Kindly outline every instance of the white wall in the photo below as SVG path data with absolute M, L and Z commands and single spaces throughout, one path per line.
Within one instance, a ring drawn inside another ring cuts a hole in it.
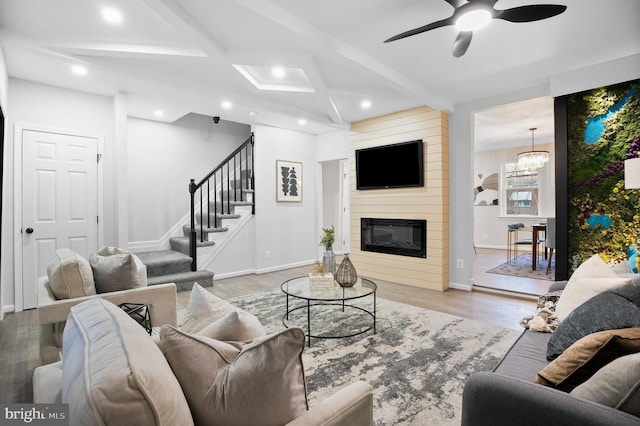
M 190 114 L 173 123 L 166 123 L 133 118 L 129 117 L 127 138 L 128 148 L 128 210 L 129 244 L 135 246 L 145 244 L 154 245 L 189 212 L 189 180 L 193 178 L 199 181 L 238 147 L 250 137 L 251 129 L 248 125 L 225 121 L 214 124 L 211 117 L 195 114 Z
M 317 208 L 317 189 L 319 185 L 316 170 L 318 166 L 315 151 L 316 136 L 303 133 L 259 125 L 254 128 L 256 160 L 256 201 L 255 230 L 256 234 L 255 247 L 256 271 L 261 272 L 314 262 L 320 238 L 320 232 Z M 276 159 L 303 162 L 302 202 L 276 202 Z M 266 250 L 270 252 L 270 258 L 265 257 Z
M 473 142 L 473 116 L 475 112 L 509 103 L 546 96 L 557 96 L 640 78 L 640 54 L 630 57 L 568 72 L 551 78 L 549 84 L 462 104 L 456 104 L 454 113 L 449 115 L 450 167 L 451 172 L 450 191 L 450 211 L 451 217 L 450 242 L 450 279 L 452 287 L 468 287 L 471 282 L 473 271 L 473 220 L 474 216 L 473 199 L 473 161 L 474 155 Z M 457 269 L 455 259 L 462 259 L 465 265 L 464 269 Z
M 105 156 L 104 165 L 105 199 L 113 194 L 114 189 L 112 184 L 116 166 L 113 157 L 113 143 L 114 135 L 112 98 L 69 90 L 18 79 L 10 78 L 7 99 L 11 100 L 11 107 L 7 113 L 5 125 L 8 129 L 5 145 L 6 149 L 5 176 L 5 189 L 7 193 L 3 210 L 5 225 L 3 232 L 2 262 L 9 271 L 4 274 L 9 285 L 2 285 L 4 308 L 13 309 L 14 301 L 14 291 L 13 252 L 21 248 L 13 246 L 13 238 L 20 226 L 20 218 L 14 218 L 13 212 L 14 178 L 14 151 L 21 149 L 17 145 L 21 142 L 14 137 L 13 130 L 15 124 L 32 125 L 58 130 L 83 132 L 104 135 Z M 105 244 L 114 244 L 114 208 L 105 203 L 105 215 L 103 219 Z
M 501 216 L 501 210 L 504 206 L 474 206 L 474 241 L 476 247 L 506 249 L 507 239 L 506 226 L 511 223 L 521 222 L 527 225 L 538 223 L 546 218 L 555 216 L 555 192 L 554 175 L 555 165 L 554 144 L 536 143 L 536 149 L 549 151 L 550 160 L 539 171 L 539 213 L 537 217 L 507 217 Z M 485 175 L 497 172 L 500 176 L 503 163 L 517 161 L 517 154 L 523 151 L 523 148 L 475 152 L 474 187 L 479 185 L 478 173 Z

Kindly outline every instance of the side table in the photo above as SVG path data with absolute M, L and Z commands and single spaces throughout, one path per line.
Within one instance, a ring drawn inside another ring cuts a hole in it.
M 150 309 L 149 305 L 145 304 L 129 303 L 123 303 L 118 305 L 119 309 L 120 308 L 145 329 L 149 335 L 152 335 L 153 329 L 150 316 Z

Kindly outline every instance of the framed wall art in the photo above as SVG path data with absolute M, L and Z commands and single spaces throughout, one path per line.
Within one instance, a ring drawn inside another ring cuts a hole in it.
M 300 162 L 281 160 L 276 160 L 276 202 L 302 202 L 303 178 L 302 163 Z

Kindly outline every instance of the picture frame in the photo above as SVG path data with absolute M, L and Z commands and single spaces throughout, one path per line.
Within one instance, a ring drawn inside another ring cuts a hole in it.
M 284 160 L 276 160 L 276 202 L 302 202 L 303 192 L 303 163 L 301 162 Z

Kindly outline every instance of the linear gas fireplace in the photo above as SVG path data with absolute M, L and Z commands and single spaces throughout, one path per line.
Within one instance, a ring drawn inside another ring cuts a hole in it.
M 391 219 L 361 218 L 361 250 L 398 255 L 416 257 L 426 258 L 426 220 L 412 219 Z

